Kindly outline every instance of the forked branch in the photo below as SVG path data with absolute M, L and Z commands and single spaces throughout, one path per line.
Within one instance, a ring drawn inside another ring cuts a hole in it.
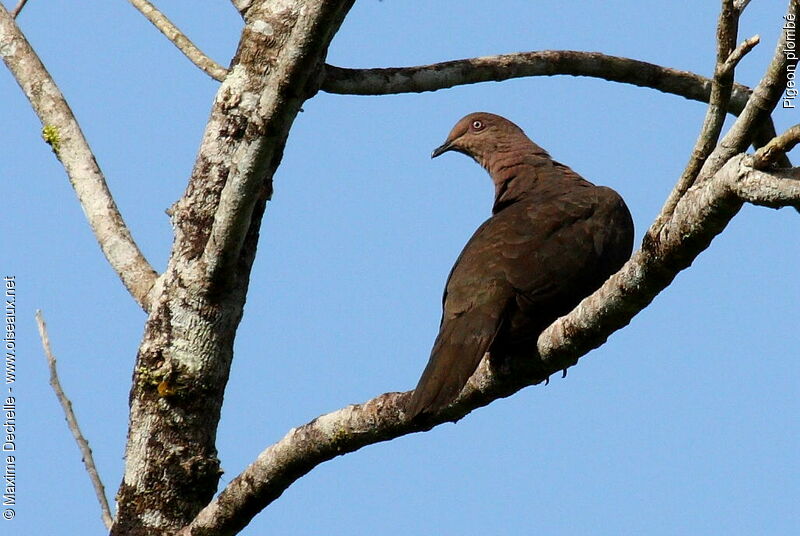
M 717 144 L 726 117 L 734 80 L 734 71 L 739 60 L 759 42 L 758 36 L 746 41 L 734 49 L 737 38 L 740 11 L 735 9 L 733 0 L 723 0 L 716 33 L 717 45 L 716 61 L 709 102 L 704 121 L 687 165 L 667 199 L 658 217 L 651 228 L 658 230 L 671 215 L 678 201 L 695 181 L 702 166 Z
M 784 28 L 777 43 L 773 57 L 764 75 L 737 119 L 704 164 L 699 180 L 713 176 L 728 160 L 745 150 L 762 124 L 770 119 L 771 114 L 786 89 L 788 72 L 798 61 L 796 55 L 786 55 L 789 32 Z M 790 0 L 786 16 L 791 20 L 797 20 L 800 16 L 800 1 Z

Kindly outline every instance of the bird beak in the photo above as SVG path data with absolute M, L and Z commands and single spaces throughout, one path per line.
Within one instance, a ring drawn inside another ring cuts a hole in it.
M 445 152 L 449 151 L 453 149 L 452 143 L 453 142 L 449 140 L 444 143 L 435 149 L 434 150 L 431 155 L 431 159 L 439 156 Z

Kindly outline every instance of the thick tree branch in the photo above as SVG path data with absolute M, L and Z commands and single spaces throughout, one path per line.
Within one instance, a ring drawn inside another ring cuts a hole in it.
M 50 379 L 50 384 L 63 410 L 69 428 L 78 446 L 87 472 L 91 481 L 101 509 L 101 517 L 107 529 L 112 526 L 113 518 L 106 496 L 104 486 L 94 463 L 92 451 L 81 431 L 76 417 L 72 408 L 71 402 L 64 392 L 58 376 L 56 359 L 52 352 L 48 332 L 41 311 L 37 310 L 35 316 L 42 345 L 48 364 Z
M 242 313 L 258 242 L 260 224 L 291 125 L 305 100 L 316 93 L 329 44 L 354 0 L 284 0 L 278 1 L 254 0 L 245 11 L 245 24 L 230 72 L 218 90 L 185 194 L 170 211 L 176 236 L 166 271 L 159 281 L 160 291 L 149 316 L 137 357 L 130 399 L 131 406 L 124 475 L 117 494 L 117 515 L 111 535 L 170 535 L 185 525 L 213 498 L 221 472 L 216 447 L 216 432 L 233 355 L 233 343 Z
M 89 223 L 107 259 L 133 297 L 147 311 L 149 307 L 148 294 L 156 280 L 156 273 L 144 257 L 129 232 L 107 186 L 103 175 L 85 138 L 69 106 L 53 80 L 5 8 L 0 4 L 0 54 L 27 97 L 43 125 L 43 136 L 63 165 Z
M 245 17 L 247 11 L 251 6 L 254 0 L 231 0 L 232 3 L 237 10 L 242 15 L 240 16 Z
M 318 91 L 322 64 L 316 62 L 320 42 L 327 48 L 327 41 L 332 35 L 324 17 L 308 15 L 302 19 L 309 26 L 293 33 L 281 45 L 283 49 L 291 51 L 292 58 L 277 62 L 274 58 L 258 58 L 261 78 L 269 74 L 267 85 L 252 82 L 255 73 L 249 72 L 241 60 L 242 56 L 254 53 L 240 47 L 234 60 L 234 67 L 219 92 L 216 107 L 222 114 L 212 115 L 206 134 L 218 136 L 218 119 L 222 119 L 226 125 L 237 122 L 226 135 L 234 138 L 235 143 L 225 148 L 214 140 L 205 138 L 203 144 L 208 150 L 201 153 L 196 164 L 204 166 L 209 164 L 205 157 L 211 155 L 215 172 L 224 174 L 224 181 L 210 230 L 204 229 L 203 234 L 208 237 L 203 249 L 202 260 L 208 280 L 220 291 L 220 284 L 231 285 L 229 275 L 238 261 L 247 234 L 251 228 L 253 211 L 258 203 L 270 198 L 272 191 L 271 176 L 280 161 L 289 128 L 302 103 Z M 274 26 L 285 22 L 259 19 L 257 12 L 260 6 L 248 7 L 243 37 L 275 45 Z M 282 16 L 295 18 L 299 15 L 292 12 L 288 3 Z M 219 147 L 232 152 L 220 159 Z M 248 131 L 239 131 L 245 117 Z M 351 3 L 328 1 L 330 5 Z M 241 88 L 246 83 L 256 87 Z
M 745 201 L 771 206 L 800 204 L 800 181 L 794 180 L 800 169 L 763 172 L 754 170 L 746 164 L 746 155 L 733 158 L 712 180 L 690 189 L 679 202 L 670 220 L 666 222 L 664 238 L 656 247 L 638 251 L 626 265 L 596 292 L 581 302 L 577 308 L 544 331 L 537 340 L 540 360 L 513 365 L 510 370 L 496 371 L 485 358 L 454 405 L 422 421 L 409 422 L 403 411 L 411 393 L 385 393 L 363 404 L 353 405 L 322 416 L 289 432 L 285 437 L 265 450 L 178 534 L 183 536 L 213 534 L 230 535 L 236 533 L 261 510 L 278 497 L 294 482 L 319 464 L 367 445 L 426 430 L 444 422 L 458 420 L 476 408 L 513 393 L 526 386 L 544 381 L 549 375 L 573 365 L 590 350 L 603 344 L 612 333 L 623 327 L 697 257 L 724 228 Z
M 147 0 L 128 0 L 132 5 L 139 11 L 193 63 L 211 77 L 219 81 L 224 79 L 228 71 L 205 54 L 159 10 Z

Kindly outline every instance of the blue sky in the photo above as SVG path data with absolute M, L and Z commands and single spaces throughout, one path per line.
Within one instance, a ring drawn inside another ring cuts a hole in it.
M 745 207 L 728 228 L 652 305 L 561 378 L 485 407 L 458 423 L 363 449 L 319 466 L 255 519 L 243 534 L 345 535 L 400 534 L 788 534 L 800 527 L 799 335 L 798 213 Z M 485 172 L 461 154 L 428 159 L 461 115 L 483 109 L 511 118 L 552 155 L 596 183 L 612 186 L 624 196 L 635 218 L 638 243 L 687 161 L 705 111 L 704 105 L 650 90 L 590 79 L 555 77 L 482 84 L 417 95 L 362 97 L 320 94 L 308 102 L 294 124 L 264 224 L 218 436 L 224 486 L 262 450 L 294 427 L 345 405 L 416 385 L 437 330 L 443 281 L 465 241 L 490 212 L 492 189 Z M 60 165 L 40 138 L 41 126 L 9 73 L 0 68 L 0 200 L 0 272 L 16 275 L 18 286 L 18 518 L 2 524 L 4 534 L 103 534 L 91 487 L 49 385 L 33 317 L 36 308 L 44 310 L 62 377 L 112 499 L 122 476 L 130 377 L 145 318 L 102 257 Z M 184 190 L 217 84 L 191 64 L 126 2 L 32 2 L 18 20 L 74 109 L 132 232 L 152 264 L 164 268 L 172 239 L 166 210 Z M 360 0 L 332 43 L 328 62 L 345 67 L 403 66 L 514 51 L 569 49 L 600 51 L 706 74 L 712 71 L 718 2 L 695 2 L 690 9 L 672 2 L 480 1 L 409 2 Z M 241 21 L 228 2 L 157 2 L 207 54 L 227 65 L 238 40 Z M 742 62 L 736 80 L 754 86 L 772 54 L 787 2 L 755 1 L 742 19 L 740 37 L 760 34 L 763 42 Z M 775 115 L 779 132 L 800 119 L 794 109 Z

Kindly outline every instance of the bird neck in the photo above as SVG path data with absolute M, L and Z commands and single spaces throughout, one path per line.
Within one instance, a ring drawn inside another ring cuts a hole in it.
M 495 199 L 493 212 L 497 212 L 504 207 L 522 197 L 532 190 L 542 178 L 550 175 L 549 171 L 553 166 L 553 162 L 548 153 L 540 147 L 530 141 L 530 145 L 499 151 L 493 154 L 493 158 L 484 164 L 492 179 L 495 186 Z

